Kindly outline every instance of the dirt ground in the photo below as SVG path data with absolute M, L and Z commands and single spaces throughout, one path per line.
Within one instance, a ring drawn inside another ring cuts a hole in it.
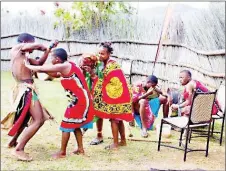
M 76 147 L 75 137 L 71 135 L 67 151 L 67 158 L 56 160 L 51 159 L 51 154 L 55 153 L 60 147 L 61 137 L 61 133 L 59 130 L 59 125 L 63 115 L 67 101 L 63 90 L 58 81 L 44 82 L 37 80 L 35 80 L 39 89 L 39 96 L 42 102 L 56 118 L 57 123 L 47 121 L 37 133 L 28 143 L 25 149 L 34 159 L 32 162 L 24 162 L 18 161 L 11 155 L 12 149 L 8 149 L 6 146 L 9 139 L 5 130 L 1 130 L 1 169 L 4 170 L 149 170 L 153 168 L 164 170 L 225 170 L 225 140 L 222 146 L 219 145 L 219 141 L 212 138 L 210 141 L 209 156 L 205 158 L 205 152 L 196 152 L 188 153 L 186 162 L 183 161 L 183 151 L 164 147 L 161 147 L 160 153 L 157 149 L 157 135 L 156 130 L 149 131 L 150 136 L 146 139 L 140 137 L 140 131 L 138 127 L 133 127 L 132 130 L 133 135 L 132 140 L 137 139 L 143 141 L 135 141 L 127 140 L 127 147 L 122 147 L 114 151 L 109 151 L 104 149 L 105 146 L 110 144 L 112 140 L 107 137 L 112 137 L 111 132 L 110 124 L 108 120 L 104 120 L 104 127 L 103 131 L 104 139 L 104 143 L 96 146 L 91 146 L 89 144 L 96 134 L 96 128 L 87 131 L 84 136 L 83 142 L 87 156 L 73 155 L 71 153 Z M 8 95 L 13 84 L 9 73 L 3 73 L 1 73 L 3 82 L 1 88 L 1 117 L 5 116 L 9 108 L 9 101 Z M 172 137 L 163 139 L 163 141 L 173 145 L 178 145 L 178 141 L 179 135 L 177 131 L 172 131 Z M 204 139 L 193 139 L 189 145 L 189 147 L 198 148 L 205 148 L 205 143 Z M 155 125 L 157 125 L 162 117 L 160 110 L 159 118 L 156 120 Z M 145 142 L 142 140 L 148 140 L 151 142 Z M 128 130 L 126 130 L 127 136 L 128 138 Z

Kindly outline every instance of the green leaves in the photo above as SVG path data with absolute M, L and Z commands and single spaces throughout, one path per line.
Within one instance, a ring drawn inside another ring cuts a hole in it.
M 54 13 L 58 20 L 58 21 L 54 23 L 54 28 L 56 28 L 60 23 L 64 24 L 64 25 L 68 32 L 69 33 L 68 29 L 69 30 L 76 31 L 83 29 L 100 28 L 102 23 L 106 22 L 110 22 L 112 17 L 117 15 L 126 14 L 131 14 L 135 11 L 134 10 L 128 2 L 115 2 L 111 0 L 110 1 L 88 2 L 73 2 L 73 3 L 70 10 L 68 10 L 61 8 L 57 8 Z M 116 21 L 119 22 L 120 24 L 120 21 Z

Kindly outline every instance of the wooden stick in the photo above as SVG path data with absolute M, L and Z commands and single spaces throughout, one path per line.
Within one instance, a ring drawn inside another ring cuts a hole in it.
M 132 141 L 145 142 L 151 142 L 158 143 L 158 141 L 156 140 L 140 139 L 128 138 L 127 139 L 128 141 Z M 167 143 L 173 143 L 170 141 L 162 141 L 160 142 Z M 114 139 L 112 137 L 108 137 L 108 139 Z
M 168 27 L 172 14 L 172 5 L 169 3 L 167 8 L 163 23 L 163 26 L 161 31 L 159 40 L 157 49 L 154 62 L 152 70 L 152 76 L 153 74 L 155 69 L 155 65 L 159 56 L 161 45 L 162 47 L 164 37 L 166 33 L 166 31 Z

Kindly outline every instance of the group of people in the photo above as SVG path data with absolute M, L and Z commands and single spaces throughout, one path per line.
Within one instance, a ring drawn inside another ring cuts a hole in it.
M 27 33 L 23 33 L 18 36 L 18 44 L 11 49 L 11 62 L 12 74 L 16 84 L 12 92 L 12 101 L 13 107 L 7 116 L 2 121 L 2 127 L 10 128 L 8 135 L 13 137 L 7 147 L 15 147 L 12 154 L 20 160 L 29 161 L 33 159 L 24 150 L 27 143 L 34 135 L 44 123 L 47 119 L 53 119 L 53 117 L 41 104 L 37 95 L 34 83 L 32 76 L 33 72 L 44 72 L 50 75 L 57 78 L 61 77 L 61 84 L 64 89 L 69 100 L 69 104 L 66 108 L 63 119 L 60 126 L 62 133 L 61 149 L 52 156 L 54 158 L 61 158 L 66 156 L 66 149 L 70 137 L 70 133 L 73 132 L 76 138 L 78 148 L 72 153 L 77 154 L 84 154 L 83 141 L 83 133 L 81 129 L 85 130 L 92 128 L 92 124 L 96 122 L 97 131 L 97 135 L 90 143 L 90 145 L 97 145 L 103 142 L 102 128 L 104 119 L 110 119 L 113 138 L 113 143 L 105 147 L 106 150 L 110 150 L 117 149 L 121 146 L 126 146 L 126 141 L 124 121 L 131 122 L 134 118 L 140 124 L 142 137 L 148 137 L 147 131 L 153 128 L 154 119 L 158 116 L 158 112 L 161 104 L 163 105 L 163 113 L 164 117 L 168 116 L 170 106 L 173 111 L 180 109 L 183 116 L 189 114 L 189 105 L 190 107 L 193 92 L 197 90 L 204 91 L 209 91 L 200 82 L 192 80 L 190 71 L 186 70 L 181 71 L 180 76 L 181 84 L 186 87 L 183 93 L 184 99 L 183 103 L 179 104 L 172 104 L 172 99 L 170 99 L 168 94 L 163 92 L 158 85 L 158 78 L 153 75 L 148 77 L 145 84 L 141 84 L 131 87 L 128 83 L 118 63 L 110 58 L 113 51 L 111 43 L 107 42 L 101 43 L 98 55 L 90 54 L 83 54 L 81 59 L 79 65 L 69 61 L 67 52 L 62 48 L 56 48 L 58 45 L 58 41 L 53 41 L 49 47 L 36 43 L 34 36 Z M 44 51 L 43 55 L 37 60 L 28 57 L 34 50 Z M 47 65 L 43 65 L 51 52 L 51 64 Z M 214 108 L 213 113 L 215 115 L 220 105 L 216 102 Z M 13 118 L 12 125 L 7 125 L 8 120 Z M 23 132 L 21 139 L 17 141 L 18 137 Z

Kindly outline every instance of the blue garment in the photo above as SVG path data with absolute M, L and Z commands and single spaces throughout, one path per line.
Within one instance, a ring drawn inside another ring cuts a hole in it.
M 155 98 L 151 100 L 150 99 L 149 104 L 153 113 L 156 119 L 158 117 L 158 113 L 160 108 L 160 104 L 161 106 L 159 98 Z
M 158 113 L 160 108 L 160 102 L 159 98 L 155 98 L 151 100 L 150 99 L 149 104 L 153 113 L 156 119 L 158 117 Z M 140 117 L 139 113 L 134 113 L 134 118 L 140 128 L 142 128 L 141 118 Z M 148 128 L 146 129 L 148 130 L 153 130 L 153 127 L 154 123 Z
M 142 125 L 140 115 L 138 113 L 134 113 L 134 118 L 140 128 L 142 128 Z M 153 130 L 153 124 L 148 128 L 146 129 L 148 130 Z
M 85 128 L 92 129 L 93 127 L 93 122 L 90 122 L 80 127 L 81 128 Z M 60 130 L 64 132 L 74 132 L 75 128 L 68 129 L 60 127 Z

